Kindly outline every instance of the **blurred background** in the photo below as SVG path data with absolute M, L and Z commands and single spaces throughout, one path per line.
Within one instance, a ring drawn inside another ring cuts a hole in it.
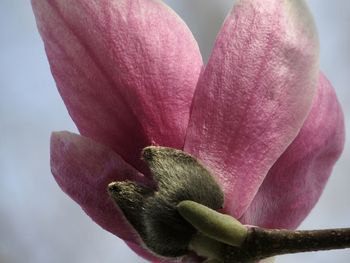
M 116 237 L 103 230 L 86 216 L 77 204 L 72 201 L 59 189 L 50 173 L 49 162 L 49 137 L 52 130 L 76 130 L 55 87 L 44 51 L 43 44 L 38 34 L 29 1 L 17 0 L 0 0 L 0 263 L 39 263 L 82 262 L 87 263 L 146 262 L 137 256 Z M 334 85 L 344 110 L 349 138 L 350 124 L 350 1 L 338 0 L 326 1 L 308 0 L 319 30 L 321 46 L 321 68 Z M 338 163 L 321 199 L 308 218 L 302 225 L 301 229 L 314 229 L 344 227 L 350 227 L 350 173 L 350 144 L 348 140 L 343 156 Z M 210 52 L 215 36 L 232 4 L 232 0 L 168 0 L 167 3 L 178 12 L 188 24 L 198 41 L 205 60 Z M 312 253 L 278 257 L 276 263 L 309 262 L 331 262 L 346 263 L 350 262 L 350 250 Z

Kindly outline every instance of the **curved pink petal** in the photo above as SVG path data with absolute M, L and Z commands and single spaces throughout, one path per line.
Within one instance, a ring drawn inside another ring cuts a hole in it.
M 303 220 L 317 202 L 332 171 L 333 166 L 340 155 L 343 149 L 345 133 L 343 115 L 334 91 L 331 85 L 325 77 L 321 74 L 317 94 L 314 99 L 312 109 L 301 130 L 296 138 L 274 165 L 269 172 L 249 208 L 241 219 L 245 223 L 271 228 L 296 228 Z
M 136 232 L 124 217 L 122 213 L 110 198 L 107 192 L 107 185 L 113 181 L 130 180 L 146 184 L 147 182 L 143 176 L 132 167 L 125 162 L 121 157 L 109 148 L 97 143 L 90 139 L 82 136 L 67 132 L 54 132 L 51 137 L 51 170 L 57 182 L 64 192 L 79 204 L 82 208 L 95 222 L 108 231 L 126 240 L 133 242 L 139 242 Z
M 157 256 L 151 252 L 147 249 L 142 247 L 141 246 L 131 242 L 125 242 L 135 253 L 151 262 L 156 263 L 171 263 L 178 262 L 180 261 L 175 259 L 173 260 L 172 260 L 168 258 L 161 258 Z
M 182 258 L 181 263 L 196 263 L 205 262 L 205 259 L 199 256 L 195 253 L 194 252 L 192 253 L 187 255 Z
M 53 75 L 55 79 L 60 93 L 69 111 L 81 134 L 109 146 L 118 153 L 129 163 L 138 168 L 142 167 L 139 156 L 142 148 L 152 144 L 156 144 L 182 149 L 189 116 L 190 105 L 202 65 L 202 60 L 197 44 L 187 26 L 173 11 L 160 1 L 152 0 L 104 0 L 96 1 L 74 0 L 31 0 L 40 32 L 43 39 Z
M 318 42 L 312 19 L 303 1 L 257 0 L 241 0 L 236 4 L 226 20 L 218 36 L 208 64 L 199 81 L 195 95 L 188 132 L 185 144 L 185 150 L 202 160 L 217 176 L 223 187 L 226 199 L 225 208 L 227 212 L 239 218 L 250 204 L 268 171 L 278 158 L 297 135 L 309 111 L 316 86 L 318 71 Z

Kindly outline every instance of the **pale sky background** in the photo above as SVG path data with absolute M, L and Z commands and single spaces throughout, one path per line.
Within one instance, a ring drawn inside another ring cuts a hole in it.
M 103 230 L 84 214 L 78 205 L 61 191 L 51 175 L 49 165 L 49 137 L 52 130 L 76 130 L 57 91 L 49 69 L 42 42 L 37 31 L 30 4 L 28 0 L 0 0 L 0 263 L 83 263 L 145 262 L 124 245 L 120 239 Z M 348 138 L 350 129 L 350 1 L 340 0 L 325 1 L 309 0 L 319 31 L 321 46 L 321 67 L 335 87 L 345 113 Z M 350 173 L 350 146 L 348 141 L 341 159 L 337 165 L 321 200 L 300 228 L 307 229 L 350 227 Z M 209 53 L 216 34 L 224 18 L 232 5 L 232 0 L 168 0 L 167 2 L 180 14 L 189 25 L 198 41 L 205 59 Z M 350 250 L 337 251 L 312 253 L 278 257 L 276 263 L 312 262 L 323 263 L 350 263 Z

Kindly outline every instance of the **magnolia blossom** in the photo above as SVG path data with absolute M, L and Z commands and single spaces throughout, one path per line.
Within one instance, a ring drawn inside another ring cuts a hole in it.
M 171 259 L 162 259 L 147 250 L 137 234 L 107 194 L 106 187 L 112 181 L 129 180 L 146 185 L 152 184 L 152 178 L 140 158 L 141 150 L 150 144 L 181 149 L 198 158 L 216 177 L 225 195 L 224 212 L 247 224 L 271 228 L 296 228 L 315 205 L 342 150 L 344 142 L 343 115 L 332 86 L 318 68 L 319 52 L 317 34 L 311 17 L 303 0 L 239 0 L 228 15 L 218 35 L 208 63 L 204 66 L 197 43 L 186 25 L 174 11 L 158 0 L 104 0 L 94 1 L 74 0 L 32 0 L 34 12 L 58 89 L 81 135 L 65 132 L 54 132 L 51 141 L 51 168 L 57 183 L 99 225 L 122 239 L 138 254 L 155 262 L 172 262 Z

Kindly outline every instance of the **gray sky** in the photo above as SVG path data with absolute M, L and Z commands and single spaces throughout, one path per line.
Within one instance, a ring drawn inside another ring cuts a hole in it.
M 29 1 L 13 0 L 0 0 L 0 195 L 0 262 L 13 263 L 37 263 L 82 262 L 86 263 L 105 262 L 145 262 L 124 245 L 118 238 L 103 230 L 89 219 L 80 208 L 59 189 L 50 173 L 49 162 L 49 138 L 51 131 L 58 130 L 77 131 L 68 114 L 56 89 L 50 73 L 42 42 L 37 31 Z M 349 87 L 350 79 L 350 1 L 338 0 L 329 1 L 309 0 L 319 30 L 321 46 L 321 68 L 334 85 L 344 110 L 348 135 L 350 130 L 350 91 Z M 350 184 L 350 147 L 348 141 L 344 153 L 339 162 L 319 203 L 300 228 L 311 229 L 337 227 L 350 227 L 350 192 L 348 188 Z M 168 0 L 167 2 L 184 18 L 196 37 L 205 58 L 208 56 L 216 34 L 233 1 L 226 0 Z M 325 263 L 329 262 L 350 263 L 350 250 L 284 256 L 277 259 L 278 263 L 311 262 Z

